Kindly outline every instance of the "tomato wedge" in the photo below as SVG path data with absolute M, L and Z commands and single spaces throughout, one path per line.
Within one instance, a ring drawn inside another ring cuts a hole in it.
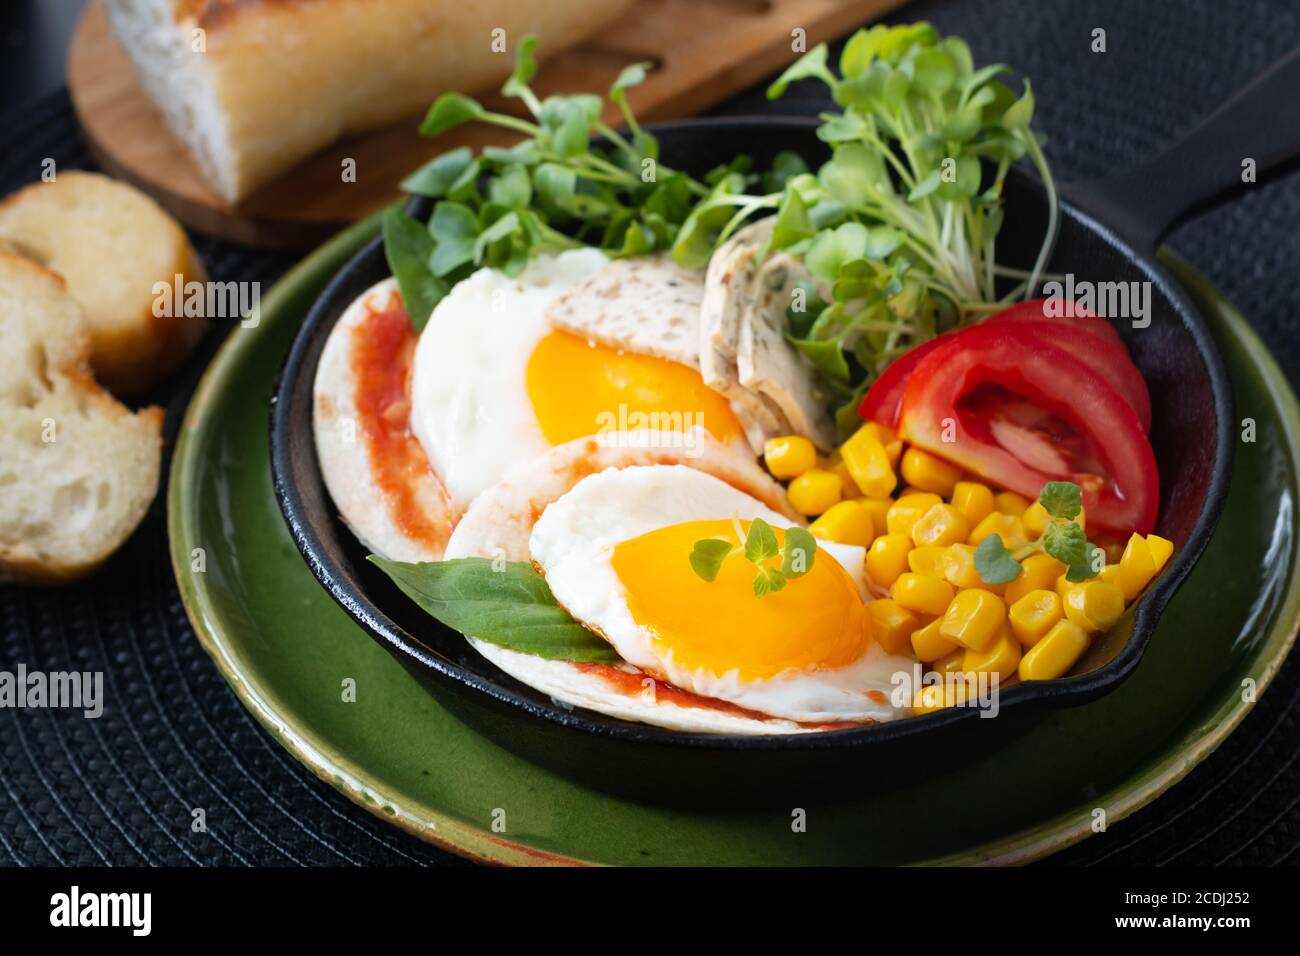
M 1044 313 L 1044 300 L 1031 300 L 1011 307 L 987 319 L 975 328 L 983 328 L 1002 323 L 1013 323 L 1024 339 L 1026 351 L 1031 351 L 1043 343 L 1066 349 L 1106 378 L 1135 411 L 1144 430 L 1150 430 L 1151 404 L 1147 386 L 1115 329 L 1104 319 L 1079 311 L 1073 317 L 1047 318 Z M 919 345 L 889 365 L 868 391 L 859 409 L 861 417 L 897 427 L 903 394 L 907 380 L 920 362 L 936 348 L 970 330 L 961 330 L 944 334 Z
M 1154 527 L 1159 501 L 1158 473 L 1154 456 L 1138 413 L 1102 373 L 1064 346 L 1034 335 L 1031 348 L 1021 330 L 1008 323 L 988 323 L 942 339 L 914 365 L 903 390 L 898 432 L 906 441 L 951 461 L 1001 487 L 1034 498 L 1050 480 L 1072 480 L 1081 486 L 1089 524 L 1122 536 L 1135 531 L 1146 535 Z

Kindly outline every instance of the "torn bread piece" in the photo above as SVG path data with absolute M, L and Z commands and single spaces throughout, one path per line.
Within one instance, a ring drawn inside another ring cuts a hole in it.
M 747 306 L 742 316 L 737 349 L 737 369 L 739 384 L 768 398 L 777 406 L 796 433 L 806 436 L 825 452 L 835 448 L 837 432 L 828 408 L 830 398 L 811 363 L 786 338 L 788 327 L 787 308 L 800 281 L 812 282 L 813 278 L 801 261 L 783 252 L 776 252 L 766 257 L 753 274 Z
M 133 413 L 100 388 L 89 371 L 90 343 L 79 308 L 60 277 L 22 255 L 0 252 L 0 580 L 53 585 L 89 574 L 111 556 L 135 530 L 156 495 L 160 475 L 163 411 L 155 406 Z
M 343 519 L 363 545 L 386 559 L 411 562 L 438 561 L 459 515 L 410 428 L 410 379 L 416 336 L 402 304 L 395 280 L 390 277 L 370 288 L 349 306 L 332 330 L 321 355 L 314 384 L 313 428 L 318 457 L 327 489 Z

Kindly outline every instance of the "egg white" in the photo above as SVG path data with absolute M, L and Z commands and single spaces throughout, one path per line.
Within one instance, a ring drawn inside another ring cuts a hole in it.
M 416 347 L 412 377 L 412 429 L 455 505 L 462 511 L 476 495 L 499 480 L 511 466 L 536 457 L 551 448 L 537 422 L 525 385 L 527 363 L 537 344 L 550 329 L 544 311 L 554 298 L 611 261 L 599 250 L 587 248 L 534 257 L 523 273 L 513 278 L 495 269 L 482 268 L 455 285 L 433 310 Z
M 555 597 L 573 617 L 603 634 L 624 660 L 683 689 L 769 715 L 801 722 L 889 720 L 902 713 L 889 703 L 895 674 L 910 673 L 911 659 L 888 654 L 873 640 L 859 660 L 842 668 L 793 669 L 769 679 L 743 680 L 735 668 L 721 675 L 681 666 L 632 615 L 627 603 L 627 590 L 610 562 L 616 544 L 660 528 L 684 522 L 734 517 L 747 521 L 759 517 L 777 527 L 790 527 L 795 523 L 715 477 L 682 465 L 656 465 L 611 469 L 584 478 L 548 506 L 534 525 L 529 541 L 530 555 L 542 570 Z M 864 548 L 819 541 L 819 550 L 842 565 L 866 596 L 863 574 Z M 867 696 L 873 691 L 883 694 L 883 704 Z

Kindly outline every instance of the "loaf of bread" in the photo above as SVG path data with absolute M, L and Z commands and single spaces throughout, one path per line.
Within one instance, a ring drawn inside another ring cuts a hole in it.
M 540 36 L 539 52 L 546 54 L 591 35 L 624 11 L 633 0 L 213 0 L 103 0 L 114 34 L 130 57 L 144 87 L 218 193 L 232 204 L 316 151 L 346 134 L 382 126 L 419 113 L 441 92 L 453 90 L 471 93 L 501 80 L 511 72 L 515 43 L 530 32 Z
M 33 184 L 0 201 L 0 243 L 38 262 L 63 277 L 85 320 L 91 343 L 91 363 L 97 380 L 118 395 L 140 394 L 179 366 L 202 335 L 205 317 L 185 314 L 172 294 L 170 307 L 154 308 L 159 303 L 158 284 L 184 289 L 187 282 L 206 282 L 206 273 L 180 225 L 150 198 L 132 187 L 95 173 L 64 171 L 51 181 Z
M 160 472 L 163 412 L 156 407 L 133 413 L 116 401 L 95 382 L 88 367 L 89 342 L 78 307 L 59 276 L 23 256 L 0 251 L 0 581 L 55 583 L 76 578 L 96 568 L 132 534 L 156 494 Z

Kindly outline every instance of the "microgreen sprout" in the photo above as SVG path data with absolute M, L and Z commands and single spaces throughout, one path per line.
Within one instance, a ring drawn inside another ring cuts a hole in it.
M 706 538 L 695 541 L 689 560 L 692 568 L 699 577 L 708 582 L 715 581 L 724 562 L 734 555 L 743 553 L 746 559 L 757 568 L 752 587 L 755 595 L 760 598 L 784 588 L 788 580 L 800 577 L 812 568 L 817 550 L 816 539 L 804 528 L 792 527 L 785 529 L 785 546 L 780 546 L 775 532 L 767 522 L 757 517 L 751 521 L 748 533 L 744 533 L 738 521 L 734 521 L 737 545 L 725 538 Z M 780 567 L 774 567 L 767 563 L 779 556 L 782 560 Z
M 1067 580 L 1077 583 L 1096 576 L 1104 566 L 1104 552 L 1098 547 L 1089 543 L 1084 530 L 1076 520 L 1082 512 L 1082 496 L 1080 486 L 1071 482 L 1047 482 L 1039 494 L 1039 502 L 1050 519 L 1039 539 L 1012 549 L 1008 548 L 999 535 L 993 534 L 985 538 L 975 550 L 976 571 L 984 582 L 991 585 L 1001 585 L 1016 580 L 1022 572 L 1021 561 L 1035 553 L 1045 553 L 1066 565 Z

